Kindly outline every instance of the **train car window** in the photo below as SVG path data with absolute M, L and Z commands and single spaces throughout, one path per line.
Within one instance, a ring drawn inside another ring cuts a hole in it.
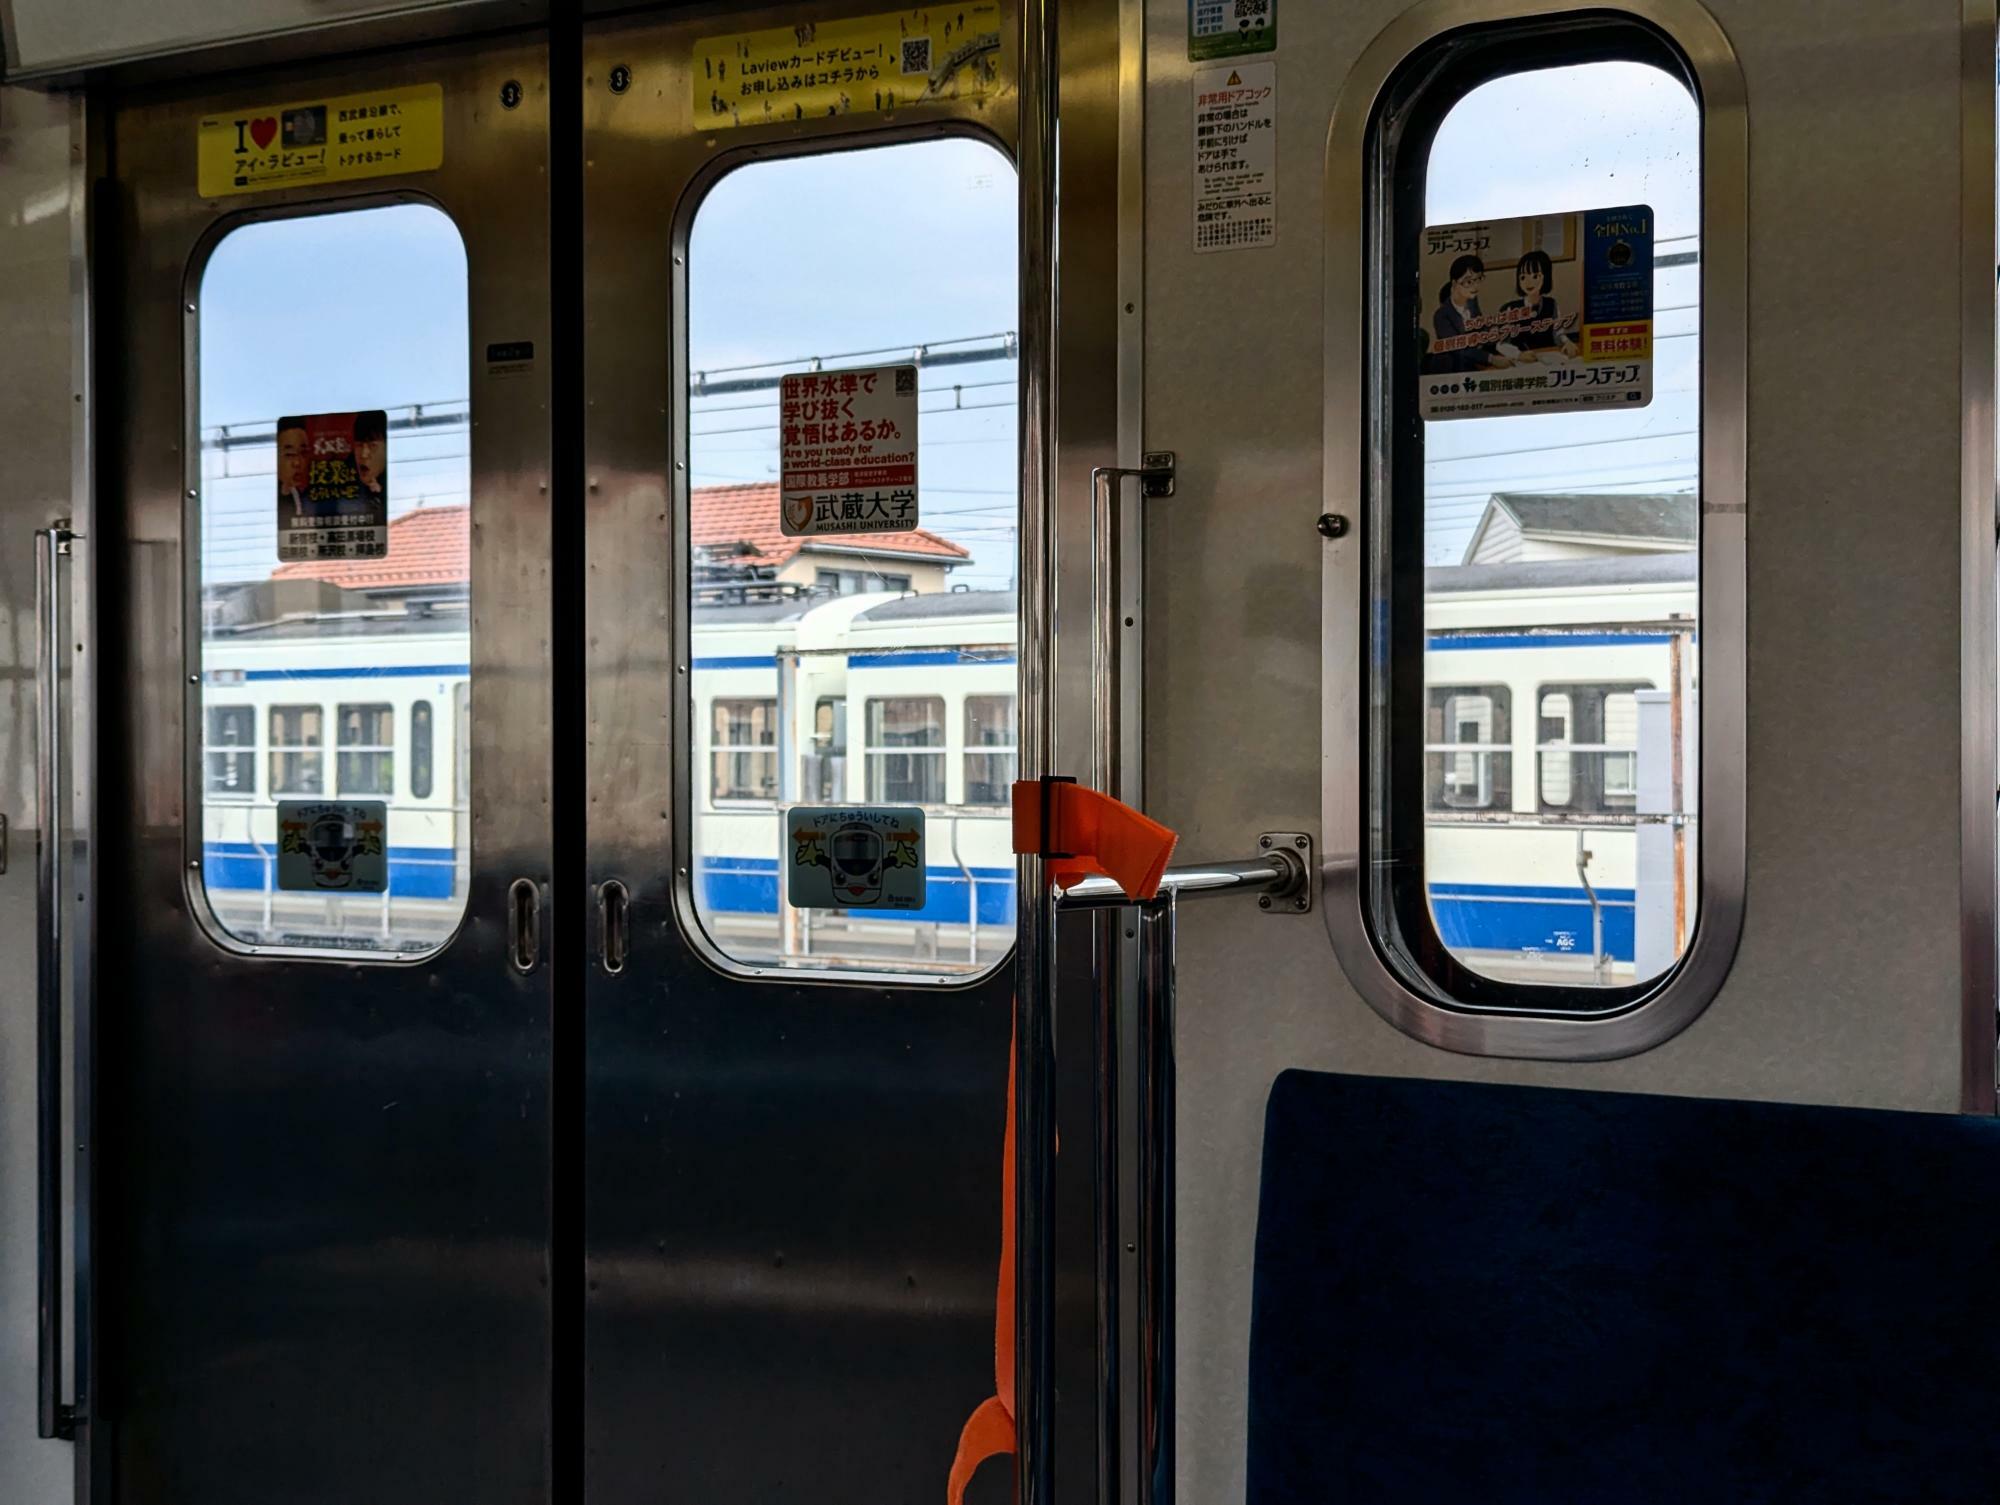
M 338 734 L 337 789 L 341 795 L 387 796 L 393 793 L 393 707 L 385 704 L 368 705 L 340 705 L 337 718 Z
M 464 706 L 470 680 L 471 429 L 467 258 L 450 217 L 426 203 L 377 204 L 235 221 L 211 241 L 189 276 L 188 331 L 197 374 L 189 399 L 189 534 L 197 577 L 189 623 L 198 658 L 196 725 L 204 729 L 200 846 L 204 920 L 226 941 L 264 950 L 419 956 L 447 942 L 464 914 L 470 835 L 465 726 L 454 725 L 454 800 L 432 802 L 436 698 Z M 306 797 L 386 804 L 387 892 L 292 891 L 277 859 L 277 801 Z M 262 723 L 267 784 L 260 793 L 224 747 Z M 397 788 L 396 721 L 409 715 L 409 790 Z
M 944 805 L 946 801 L 946 739 L 943 700 L 936 696 L 868 700 L 866 710 L 867 797 L 871 803 Z
M 1429 808 L 1433 810 L 1509 810 L 1512 802 L 1511 689 L 1504 684 L 1472 687 L 1433 687 L 1429 692 L 1429 721 L 1426 744 L 1426 778 Z
M 684 345 L 675 353 L 684 471 L 675 473 L 688 645 L 680 715 L 683 825 L 675 832 L 682 925 L 714 963 L 748 975 L 780 968 L 942 983 L 988 970 L 1011 946 L 1015 899 L 1005 783 L 1013 777 L 1018 556 L 1016 187 L 1011 162 L 984 138 L 968 133 L 896 139 L 854 133 L 725 157 L 682 206 Z M 924 908 L 792 910 L 783 878 L 784 809 L 794 804 L 927 806 Z M 914 485 L 900 456 L 879 475 L 847 468 L 829 456 L 884 419 L 914 444 Z M 777 224 L 811 225 L 810 235 L 772 234 Z
M 1379 223 L 1386 326 L 1403 334 L 1382 346 L 1376 422 L 1386 457 L 1370 490 L 1371 664 L 1369 790 L 1377 850 L 1363 904 L 1381 956 L 1418 992 L 1443 1006 L 1526 1013 L 1600 1012 L 1639 998 L 1684 955 L 1699 907 L 1697 736 L 1701 689 L 1701 113 L 1683 59 L 1657 32 L 1601 18 L 1572 18 L 1440 44 L 1428 73 L 1413 62 L 1398 107 L 1378 107 L 1374 150 L 1387 189 Z
M 1546 811 L 1563 810 L 1584 814 L 1623 814 L 1636 810 L 1639 721 L 1638 692 L 1652 687 L 1643 684 L 1544 686 L 1541 692 L 1537 744 L 1540 807 Z
M 837 802 L 845 798 L 847 745 L 846 702 L 842 697 L 822 696 L 816 701 L 811 743 L 801 781 L 809 799 L 821 803 Z
M 256 730 L 256 711 L 251 705 L 211 706 L 206 713 L 205 790 L 211 796 L 255 797 Z
M 965 804 L 995 807 L 1009 803 L 1017 766 L 1016 700 L 1014 696 L 975 695 L 965 700 Z
M 323 743 L 323 710 L 315 706 L 273 706 L 270 711 L 270 788 L 274 797 L 324 794 Z
M 711 703 L 713 722 L 711 746 L 712 777 L 711 792 L 716 801 L 768 801 L 775 798 L 777 782 L 777 703 L 771 699 L 718 699 Z
M 414 799 L 429 799 L 433 791 L 433 762 L 434 752 L 433 709 L 430 700 L 419 700 L 412 704 L 410 715 L 411 768 L 410 775 L 410 793 Z

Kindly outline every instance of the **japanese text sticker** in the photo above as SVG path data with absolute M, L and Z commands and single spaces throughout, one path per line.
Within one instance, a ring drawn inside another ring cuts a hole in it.
M 1446 420 L 1508 413 L 1641 408 L 1652 398 L 1653 212 L 1643 205 L 1426 228 L 1420 260 L 1420 411 L 1425 419 Z
M 856 113 L 881 113 L 934 100 L 982 100 L 997 89 L 1001 57 L 1001 18 L 996 0 L 975 0 L 971 4 L 814 22 L 706 39 L 695 44 L 691 73 L 693 119 L 698 129 L 708 129 Z
M 1276 133 L 1275 64 L 1269 61 L 1198 70 L 1193 75 L 1194 250 L 1198 253 L 1223 252 L 1276 243 Z
M 1189 30 L 1188 55 L 1192 62 L 1272 51 L 1277 45 L 1276 14 L 1277 0 L 1188 0 Z
M 198 194 L 210 198 L 281 188 L 434 170 L 442 165 L 444 146 L 443 90 L 439 84 L 429 84 L 247 108 L 202 118 L 197 131 Z

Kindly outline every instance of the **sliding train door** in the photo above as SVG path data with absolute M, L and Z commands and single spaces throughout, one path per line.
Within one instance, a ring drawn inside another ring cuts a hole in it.
M 103 827 L 113 853 L 100 871 L 94 1336 L 93 1498 L 132 1501 L 539 1502 L 548 1479 L 548 976 L 540 919 L 549 871 L 549 395 L 536 355 L 547 347 L 546 56 L 539 41 L 391 54 L 151 90 L 110 101 L 96 214 L 103 460 L 97 515 L 85 525 L 101 594 Z
M 637 1503 L 668 1489 L 711 1498 L 942 1499 L 962 1424 L 994 1390 L 994 1339 L 1016 904 L 1008 800 L 1019 766 L 1020 344 L 1014 7 L 984 1 L 920 9 L 810 4 L 603 23 L 587 30 L 589 870 L 597 952 L 588 985 L 586 1132 L 588 1477 L 592 1500 Z M 1089 1394 L 1088 1281 L 1065 1289 L 1084 1341 L 1075 1397 Z M 1006 1497 L 1004 1459 L 975 1481 L 975 1499 Z M 1088 1261 L 1089 1183 L 1075 1259 Z

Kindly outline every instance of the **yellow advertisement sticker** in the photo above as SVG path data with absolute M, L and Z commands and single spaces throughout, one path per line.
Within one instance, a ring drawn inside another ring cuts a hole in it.
M 864 17 L 802 24 L 708 39 L 696 44 L 691 72 L 693 117 L 696 128 L 723 128 L 855 113 L 884 113 L 906 106 L 941 100 L 983 100 L 999 90 L 1001 15 L 993 0 L 971 4 L 919 8 Z
M 202 119 L 198 132 L 198 192 L 204 198 L 434 170 L 442 165 L 444 144 L 443 89 L 435 83 L 253 107 Z

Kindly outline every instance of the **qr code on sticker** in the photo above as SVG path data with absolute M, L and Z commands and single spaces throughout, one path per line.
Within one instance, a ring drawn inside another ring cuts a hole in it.
M 901 42 L 900 71 L 903 76 L 930 74 L 932 66 L 931 39 L 927 37 L 903 38 Z
M 896 395 L 907 395 L 917 390 L 917 373 L 915 367 L 897 367 L 895 374 L 894 387 Z

